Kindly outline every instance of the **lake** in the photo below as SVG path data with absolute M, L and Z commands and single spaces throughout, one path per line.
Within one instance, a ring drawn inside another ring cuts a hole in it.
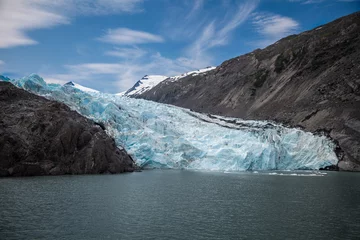
M 360 174 L 340 172 L 253 172 L 233 173 L 203 172 L 179 170 L 148 170 L 138 173 L 111 175 L 59 176 L 12 178 L 0 178 L 0 239 L 354 239 L 360 237 Z

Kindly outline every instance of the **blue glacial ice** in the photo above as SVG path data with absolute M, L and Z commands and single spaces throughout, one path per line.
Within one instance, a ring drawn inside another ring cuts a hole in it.
M 265 121 L 246 121 L 235 118 L 228 118 L 197 113 L 190 110 L 149 101 L 102 93 L 86 93 L 71 86 L 63 86 L 56 84 L 46 84 L 42 78 L 36 75 L 32 75 L 16 80 L 4 79 L 19 87 L 41 96 L 64 103 L 81 114 L 105 125 L 107 133 L 113 137 L 119 147 L 124 147 L 139 165 L 151 168 L 175 168 L 223 171 L 270 170 L 318 169 L 330 165 L 337 164 L 338 160 L 334 151 L 334 144 L 324 136 L 317 136 L 299 129 L 291 128 Z

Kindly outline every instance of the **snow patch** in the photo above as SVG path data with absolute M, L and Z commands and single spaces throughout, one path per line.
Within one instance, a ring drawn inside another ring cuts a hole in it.
M 169 81 L 176 81 L 180 79 L 191 75 L 192 76 L 196 76 L 200 74 L 205 73 L 209 71 L 213 70 L 217 67 L 210 67 L 209 65 L 209 67 L 202 69 L 200 69 L 193 71 L 188 72 L 177 76 L 171 77 L 170 76 Z

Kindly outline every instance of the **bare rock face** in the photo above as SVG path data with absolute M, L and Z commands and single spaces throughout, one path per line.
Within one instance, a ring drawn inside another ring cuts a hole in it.
M 113 139 L 108 136 L 100 126 L 69 109 L 66 105 L 37 96 L 17 88 L 10 83 L 0 81 L 0 176 L 24 176 L 47 175 L 78 174 L 118 173 L 134 171 L 134 164 L 132 159 L 125 151 L 117 148 Z
M 296 35 L 289 36 L 262 50 L 258 49 L 248 54 L 237 57 L 224 62 L 220 66 L 204 75 L 186 77 L 175 82 L 164 81 L 139 97 L 159 102 L 171 104 L 192 109 L 198 111 L 247 119 L 272 120 L 291 126 L 298 126 L 312 132 L 325 132 L 338 143 L 339 168 L 343 170 L 360 171 L 360 11 L 312 30 Z

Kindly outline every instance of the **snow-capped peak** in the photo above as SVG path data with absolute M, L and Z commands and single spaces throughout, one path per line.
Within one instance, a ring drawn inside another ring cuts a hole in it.
M 145 75 L 143 78 L 136 82 L 136 84 L 131 88 L 124 93 L 119 93 L 115 95 L 128 95 L 126 96 L 134 95 L 138 95 L 143 93 L 149 90 L 164 80 L 168 78 L 167 76 L 157 75 Z
M 78 89 L 84 92 L 89 92 L 98 93 L 99 91 L 94 89 L 88 88 L 81 85 L 73 82 L 71 81 L 63 85 L 68 85 L 73 86 L 73 87 Z
M 134 86 L 128 90 L 124 92 L 119 93 L 115 94 L 119 96 L 124 96 L 139 95 L 150 90 L 164 80 L 173 82 L 178 80 L 187 76 L 194 76 L 205 73 L 216 68 L 217 67 L 212 67 L 210 66 L 203 69 L 199 69 L 194 71 L 187 72 L 183 74 L 176 76 L 170 77 L 159 75 L 145 75 L 143 78 L 136 82 Z

